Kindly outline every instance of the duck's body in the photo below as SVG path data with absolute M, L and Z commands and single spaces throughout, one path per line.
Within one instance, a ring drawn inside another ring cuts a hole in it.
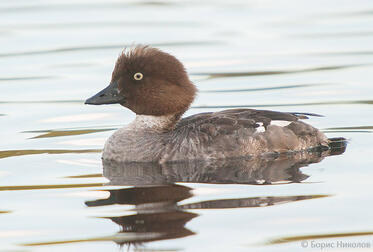
M 194 85 L 190 82 L 182 65 L 177 59 L 170 55 L 153 48 L 145 47 L 138 47 L 128 53 L 120 56 L 114 70 L 111 85 L 87 101 L 88 104 L 102 104 L 119 103 L 137 113 L 136 119 L 130 124 L 116 131 L 106 142 L 103 153 L 103 159 L 124 162 L 154 162 L 163 163 L 172 161 L 218 159 L 245 156 L 257 156 L 272 153 L 281 153 L 307 150 L 317 147 L 328 148 L 328 139 L 321 131 L 299 120 L 308 118 L 304 115 L 297 113 L 287 113 L 271 111 L 246 109 L 234 109 L 211 113 L 202 113 L 180 119 L 193 100 L 196 92 Z
M 196 159 L 201 160 L 230 158 L 244 156 L 257 156 L 272 153 L 281 153 L 305 150 L 319 146 L 328 146 L 328 140 L 325 135 L 313 127 L 303 122 L 299 121 L 296 115 L 278 112 L 246 109 L 235 109 L 218 112 L 197 114 L 183 119 L 177 122 L 172 129 L 164 131 L 164 126 L 172 124 L 173 118 L 148 116 L 137 116 L 134 122 L 118 130 L 107 140 L 103 153 L 103 158 L 108 160 L 144 162 L 157 162 L 161 163 L 173 161 L 190 160 Z M 281 122 L 280 126 L 275 124 Z

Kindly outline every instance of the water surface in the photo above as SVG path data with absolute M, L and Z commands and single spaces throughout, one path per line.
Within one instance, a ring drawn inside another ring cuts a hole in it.
M 133 251 L 301 251 L 303 241 L 336 242 L 365 242 L 373 245 L 372 187 L 373 77 L 373 3 L 368 0 L 346 1 L 329 0 L 205 1 L 54 1 L 50 3 L 36 0 L 32 1 L 0 1 L 0 133 L 0 251 L 119 251 L 120 247 Z M 122 48 L 135 43 L 150 44 L 175 55 L 183 62 L 200 92 L 187 115 L 226 108 L 247 107 L 321 114 L 325 117 L 312 117 L 309 122 L 322 129 L 330 137 L 345 137 L 350 141 L 345 153 L 326 157 L 321 155 L 291 161 L 280 159 L 269 164 L 244 160 L 231 163 L 185 165 L 181 167 L 126 167 L 101 163 L 100 154 L 105 139 L 115 130 L 134 119 L 133 113 L 118 106 L 85 106 L 83 101 L 108 84 L 115 60 Z M 339 247 L 337 251 L 351 251 Z

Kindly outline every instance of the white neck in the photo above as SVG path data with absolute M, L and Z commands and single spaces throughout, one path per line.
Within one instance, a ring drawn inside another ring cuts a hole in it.
M 154 116 L 150 115 L 136 115 L 136 116 L 135 120 L 131 122 L 128 126 L 130 128 L 135 130 L 138 129 L 145 129 L 164 130 L 171 129 L 175 124 L 177 119 L 176 119 L 175 115 Z

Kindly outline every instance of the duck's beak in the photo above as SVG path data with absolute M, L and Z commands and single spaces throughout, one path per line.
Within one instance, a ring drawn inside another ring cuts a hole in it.
M 85 104 L 96 105 L 109 104 L 122 103 L 125 101 L 125 97 L 119 93 L 118 86 L 117 82 L 112 82 L 111 84 L 104 89 L 96 94 L 85 101 Z

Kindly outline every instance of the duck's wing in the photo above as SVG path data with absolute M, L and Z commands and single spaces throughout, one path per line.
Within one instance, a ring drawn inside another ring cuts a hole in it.
M 298 119 L 307 119 L 306 115 L 299 113 L 287 113 L 264 110 L 244 109 L 231 109 L 222 111 L 197 114 L 183 119 L 178 123 L 173 131 L 168 132 L 161 162 L 196 159 L 222 158 L 252 155 L 258 155 L 263 153 L 284 152 L 291 150 L 300 150 L 319 145 L 325 142 L 325 138 L 321 132 Z M 281 121 L 281 125 L 274 122 Z
M 266 110 L 244 109 L 230 109 L 217 112 L 212 112 L 202 113 L 194 115 L 184 118 L 177 124 L 176 129 L 180 129 L 184 127 L 198 127 L 205 126 L 209 125 L 219 131 L 219 128 L 224 128 L 224 131 L 227 131 L 231 126 L 232 130 L 237 129 L 237 127 L 247 127 L 256 128 L 262 126 L 266 127 L 271 124 L 271 121 L 286 121 L 291 122 L 296 121 L 299 119 L 307 119 L 309 115 L 319 116 L 315 114 L 299 113 L 295 112 L 293 113 L 279 112 Z

